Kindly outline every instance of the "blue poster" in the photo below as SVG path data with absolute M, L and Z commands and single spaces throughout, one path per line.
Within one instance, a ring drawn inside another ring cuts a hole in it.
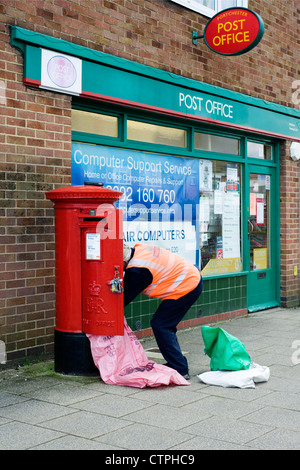
M 119 203 L 119 207 L 123 210 L 123 237 L 125 242 L 132 246 L 136 243 L 148 243 L 163 246 L 197 264 L 198 238 L 198 231 L 197 216 L 199 197 L 199 161 L 195 159 L 147 153 L 138 151 L 100 146 L 74 142 L 72 146 L 72 185 L 82 185 L 85 181 L 94 182 L 103 182 L 105 187 L 122 192 L 123 196 Z

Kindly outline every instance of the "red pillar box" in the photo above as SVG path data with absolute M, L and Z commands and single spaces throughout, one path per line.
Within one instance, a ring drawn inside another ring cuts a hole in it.
M 46 192 L 46 197 L 54 202 L 55 218 L 56 283 L 56 316 L 55 339 L 55 371 L 67 374 L 85 375 L 96 372 L 90 350 L 90 345 L 85 333 L 101 335 L 124 335 L 124 312 L 122 278 L 123 274 L 123 254 L 122 211 L 116 208 L 114 203 L 121 198 L 122 193 L 95 185 L 65 187 Z

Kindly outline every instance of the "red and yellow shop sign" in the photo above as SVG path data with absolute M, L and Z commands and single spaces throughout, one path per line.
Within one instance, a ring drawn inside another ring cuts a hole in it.
M 207 46 L 215 52 L 224 55 L 240 55 L 254 48 L 260 41 L 264 33 L 264 24 L 259 15 L 248 9 L 244 8 L 230 8 L 220 12 L 211 19 L 206 25 L 204 33 L 204 38 Z

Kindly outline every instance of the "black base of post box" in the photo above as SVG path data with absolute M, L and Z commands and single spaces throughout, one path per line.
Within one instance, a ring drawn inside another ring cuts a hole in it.
M 99 375 L 99 371 L 95 365 L 91 353 L 90 342 L 84 333 L 71 333 L 55 330 L 55 334 L 54 338 L 55 344 L 54 343 L 55 348 L 54 352 L 55 356 L 55 372 L 66 375 L 87 376 L 95 376 Z

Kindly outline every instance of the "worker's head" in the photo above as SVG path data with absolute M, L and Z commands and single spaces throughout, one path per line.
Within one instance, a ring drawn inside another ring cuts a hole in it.
M 131 248 L 128 245 L 124 244 L 123 245 L 123 268 L 125 269 L 127 267 L 128 263 L 129 262 L 131 258 L 132 252 Z

